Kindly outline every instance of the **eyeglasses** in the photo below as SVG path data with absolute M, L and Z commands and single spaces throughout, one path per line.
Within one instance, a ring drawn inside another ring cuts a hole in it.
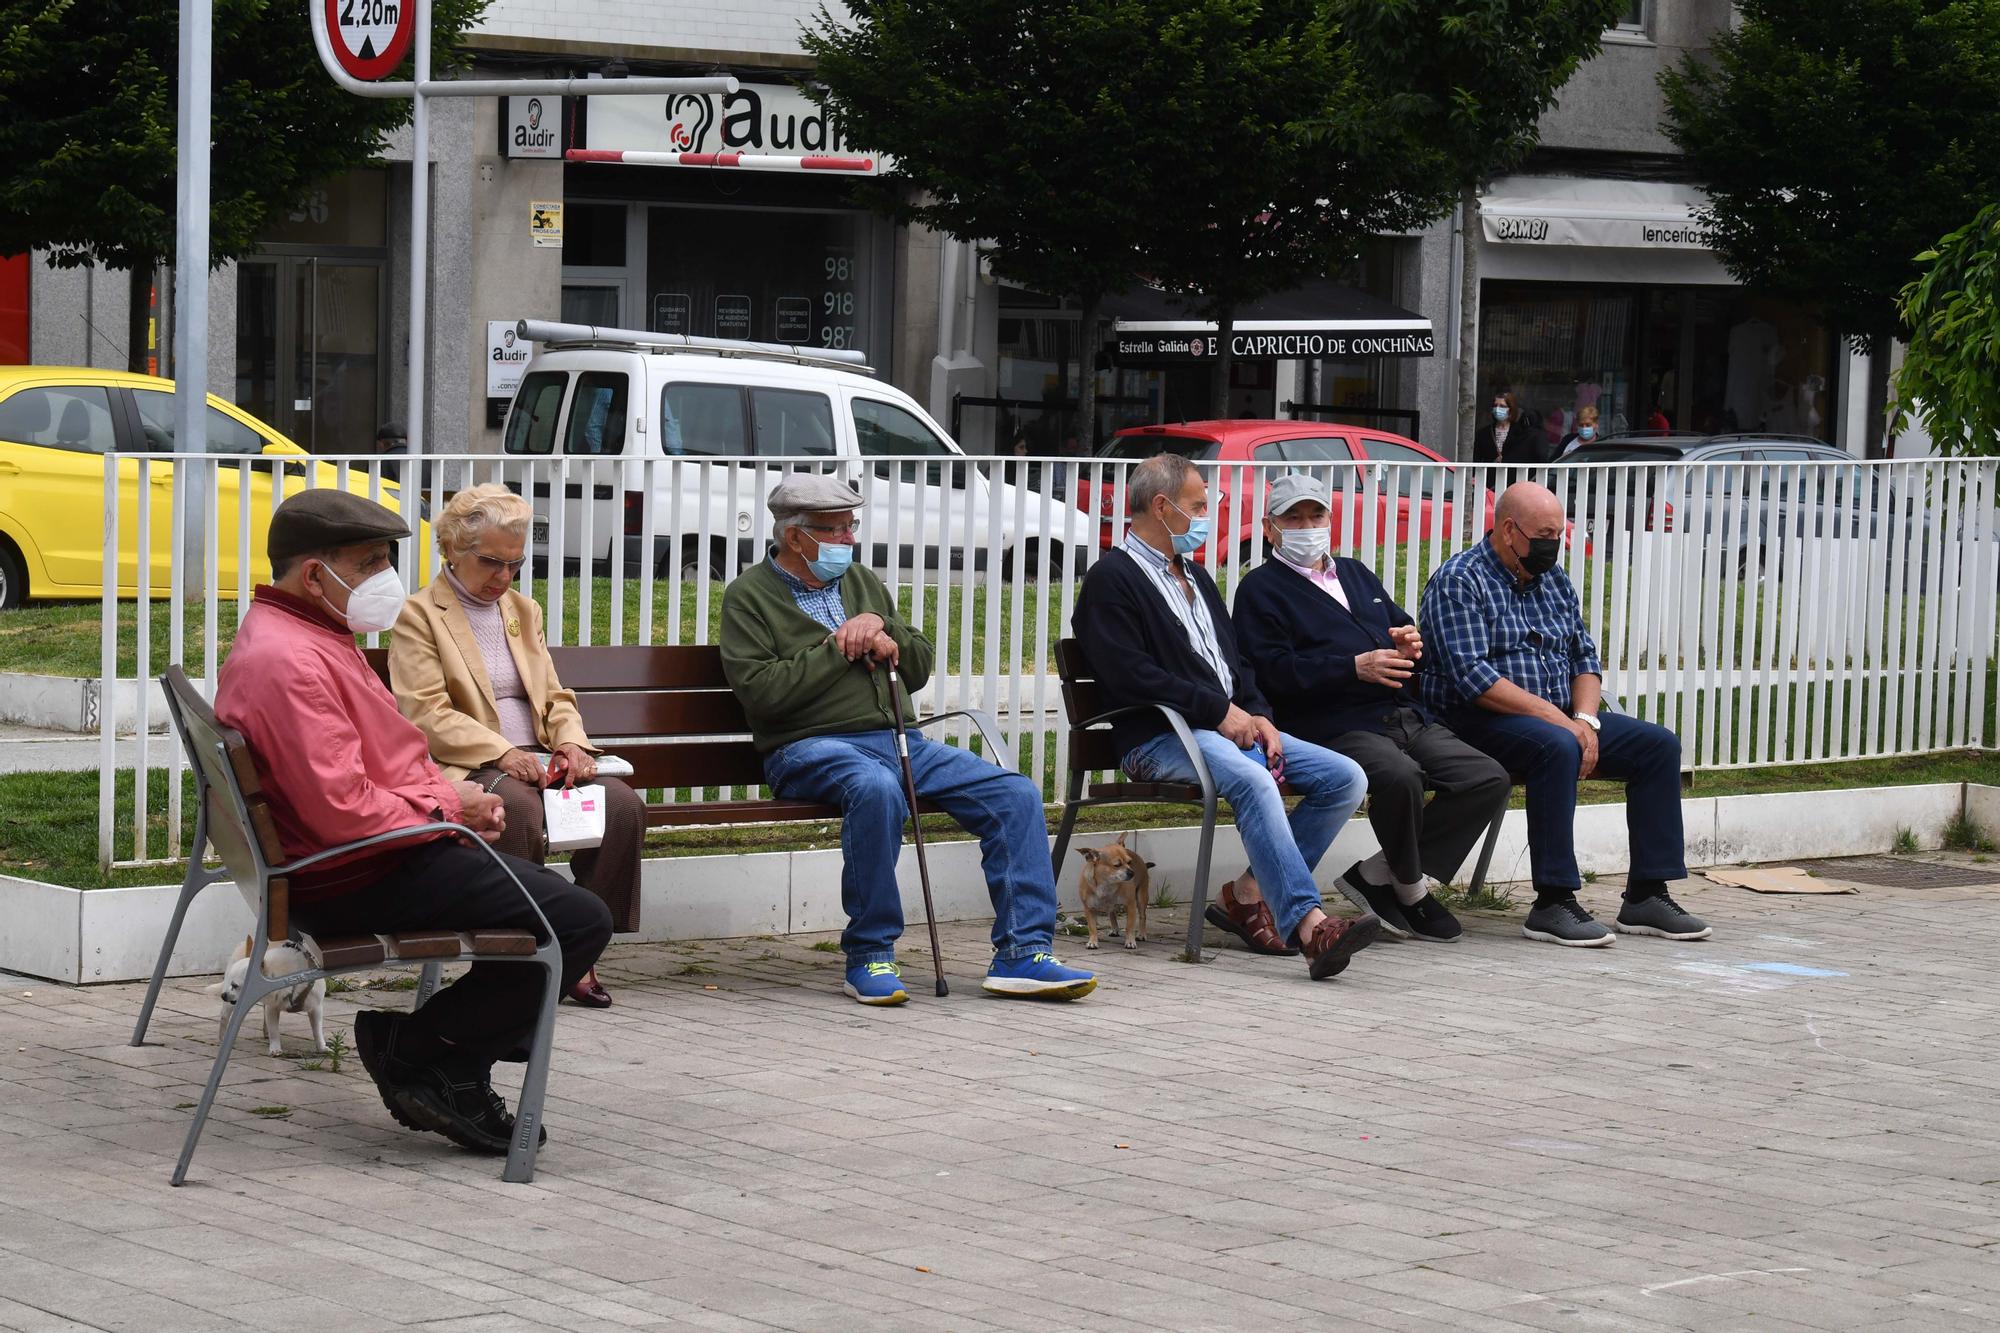
M 508 561 L 475 552 L 473 557 L 486 570 L 496 573 L 505 570 L 510 576 L 518 577 L 526 562 L 525 558 Z
M 802 525 L 812 532 L 826 536 L 843 537 L 852 537 L 858 534 L 858 523 L 853 522 L 839 525 L 824 525 L 808 523 Z

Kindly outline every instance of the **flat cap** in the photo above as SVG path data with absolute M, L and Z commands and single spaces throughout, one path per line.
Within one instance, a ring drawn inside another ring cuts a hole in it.
M 347 490 L 328 487 L 304 491 L 285 500 L 272 515 L 267 535 L 267 554 L 272 563 L 302 554 L 329 550 L 348 545 L 408 537 L 410 529 L 396 512 Z
M 775 519 L 793 514 L 860 510 L 866 503 L 862 494 L 842 478 L 832 475 L 812 473 L 787 475 L 773 490 L 768 499 L 768 508 Z
M 1267 514 L 1274 517 L 1284 513 L 1297 504 L 1306 501 L 1312 501 L 1329 508 L 1326 489 L 1312 476 L 1302 473 L 1285 473 L 1272 484 L 1266 507 Z

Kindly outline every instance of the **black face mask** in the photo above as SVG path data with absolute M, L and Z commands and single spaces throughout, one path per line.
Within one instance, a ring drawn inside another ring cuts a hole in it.
M 1530 537 L 1526 554 L 1517 555 L 1523 571 L 1531 577 L 1539 577 L 1555 567 L 1560 558 L 1562 544 L 1560 537 Z

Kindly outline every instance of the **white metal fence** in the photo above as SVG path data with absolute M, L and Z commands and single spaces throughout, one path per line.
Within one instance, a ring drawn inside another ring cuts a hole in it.
M 1269 481 L 1280 471 L 1310 471 L 1331 487 L 1337 551 L 1366 560 L 1413 615 L 1429 571 L 1489 529 L 1496 489 L 1529 474 L 1563 496 L 1575 525 L 1563 557 L 1621 708 L 1679 731 L 1687 766 L 1703 769 L 1902 755 L 1994 744 L 1992 681 L 2000 575 L 2000 482 L 1994 461 L 1566 465 L 1536 469 L 1278 460 L 1202 465 L 1214 504 L 1214 534 L 1201 557 L 1225 587 L 1265 557 L 1259 534 Z M 762 499 L 787 469 L 837 468 L 866 490 L 862 553 L 937 647 L 937 672 L 917 697 L 919 709 L 980 706 L 997 714 L 1015 764 L 1054 792 L 1067 752 L 1053 648 L 1069 630 L 1080 578 L 1104 547 L 1123 538 L 1128 462 L 908 457 L 857 460 L 520 458 L 487 455 L 437 460 L 419 508 L 437 512 L 453 487 L 501 480 L 532 500 L 537 523 L 522 590 L 543 603 L 552 644 L 713 643 L 724 583 L 765 552 L 771 527 Z M 255 460 L 159 454 L 106 460 L 99 856 L 107 864 L 182 857 L 183 760 L 172 735 L 147 737 L 160 718 L 145 685 L 173 662 L 210 685 L 253 588 L 272 505 L 307 486 L 342 486 L 402 506 L 406 488 L 381 474 L 382 459 Z M 136 773 L 118 773 L 116 690 L 136 682 Z M 413 589 L 435 567 L 422 542 L 405 543 L 400 566 Z

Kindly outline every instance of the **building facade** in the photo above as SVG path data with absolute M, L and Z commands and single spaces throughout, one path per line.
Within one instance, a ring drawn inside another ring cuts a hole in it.
M 857 349 L 975 452 L 1059 452 L 1086 447 L 1073 413 L 1078 315 L 1061 302 L 996 281 L 973 246 L 889 222 L 858 204 L 852 173 L 636 164 L 626 155 L 678 151 L 866 157 L 798 91 L 811 69 L 798 38 L 819 0 L 703 0 L 666 9 L 640 0 L 494 0 L 469 40 L 479 75 L 519 77 L 734 73 L 743 87 L 735 96 L 434 99 L 431 112 L 427 449 L 441 453 L 498 450 L 500 420 L 523 354 L 503 334 L 521 317 Z M 1228 397 L 1233 415 L 1348 417 L 1413 436 L 1450 457 L 1470 453 L 1457 412 L 1461 277 L 1468 241 L 1479 250 L 1475 391 L 1513 390 L 1553 440 L 1568 432 L 1581 405 L 1597 406 L 1606 429 L 1761 430 L 1808 434 L 1856 447 L 1867 370 L 1831 331 L 1800 310 L 1746 295 L 1702 244 L 1689 216 L 1702 197 L 1662 132 L 1658 74 L 1731 20 L 1728 0 L 1636 0 L 1543 120 L 1541 149 L 1519 173 L 1486 184 L 1477 219 L 1455 215 L 1416 235 L 1382 238 L 1331 283 L 1396 330 L 1428 325 L 1420 336 L 1327 342 L 1337 355 L 1284 354 L 1309 342 L 1266 340 L 1238 361 Z M 211 297 L 211 386 L 320 452 L 368 451 L 377 424 L 407 415 L 410 146 L 405 134 L 388 144 L 382 165 L 330 183 L 271 228 L 259 255 L 218 271 Z M 3 352 L 11 336 L 34 361 L 124 365 L 125 274 L 49 270 L 36 259 L 0 285 Z M 1100 434 L 1119 426 L 1205 412 L 1207 365 L 1121 356 L 1115 329 L 1099 372 Z

